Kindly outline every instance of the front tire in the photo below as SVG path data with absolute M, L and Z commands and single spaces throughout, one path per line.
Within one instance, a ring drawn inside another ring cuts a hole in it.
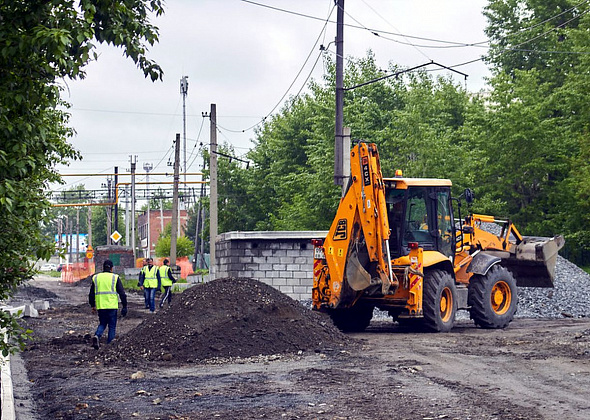
M 424 327 L 429 330 L 435 332 L 448 332 L 453 328 L 457 311 L 456 288 L 453 276 L 448 272 L 441 270 L 430 270 L 425 273 L 424 283 L 423 304 Z
M 374 307 L 369 305 L 357 304 L 350 308 L 331 310 L 329 314 L 334 324 L 343 332 L 362 332 L 368 327 L 372 319 Z
M 506 268 L 496 264 L 488 272 L 485 276 L 478 275 L 474 275 L 470 281 L 468 292 L 468 303 L 470 307 L 470 316 L 479 327 L 489 329 L 498 329 L 505 328 L 513 319 L 517 309 L 517 299 L 518 301 L 516 281 L 513 276 Z

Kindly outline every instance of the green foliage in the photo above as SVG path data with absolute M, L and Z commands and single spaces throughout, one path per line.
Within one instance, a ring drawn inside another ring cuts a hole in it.
M 176 251 L 176 257 L 183 257 L 185 256 L 192 257 L 194 250 L 194 245 L 192 241 L 185 236 L 181 236 L 177 238 Z M 161 257 L 169 257 L 171 249 L 171 238 L 168 234 L 168 236 L 161 236 L 158 240 L 155 247 L 156 256 Z
M 334 138 L 334 65 L 328 62 L 330 72 L 325 84 L 311 83 L 309 94 L 292 99 L 258 131 L 255 147 L 247 156 L 254 163 L 247 169 L 231 163 L 220 163 L 219 180 L 229 179 L 233 192 L 221 185 L 220 191 L 228 191 L 226 196 L 220 195 L 220 231 L 235 230 L 304 230 L 327 229 L 331 223 L 338 205 L 341 189 L 333 184 Z M 466 121 L 472 116 L 480 116 L 485 110 L 482 101 L 472 100 L 464 90 L 445 79 L 433 79 L 424 72 L 410 77 L 389 80 L 368 85 L 345 92 L 344 123 L 351 128 L 353 138 L 378 143 L 384 175 L 392 176 L 395 169 L 403 169 L 408 176 L 448 177 L 456 179 L 458 188 L 472 186 L 473 179 L 465 168 L 473 153 L 466 128 Z M 352 86 L 382 76 L 375 63 L 373 55 L 369 53 L 366 58 L 349 61 L 345 76 L 345 85 Z M 228 210 L 226 221 L 221 215 L 223 210 Z
M 162 69 L 146 57 L 147 47 L 158 40 L 158 30 L 149 23 L 149 16 L 163 13 L 162 0 L 109 0 L 98 2 L 91 0 L 75 2 L 59 0 L 47 1 L 32 0 L 0 3 L 0 204 L 2 208 L 0 217 L 0 281 L 0 300 L 7 299 L 20 284 L 34 275 L 33 262 L 38 259 L 48 259 L 54 252 L 52 239 L 42 230 L 52 223 L 44 190 L 48 183 L 60 181 L 53 167 L 80 156 L 67 141 L 74 131 L 69 126 L 68 104 L 60 99 L 60 83 L 63 78 L 82 78 L 87 63 L 96 58 L 94 42 L 110 44 L 123 49 L 123 53 L 134 61 L 147 77 L 156 80 L 162 77 Z M 17 325 L 12 319 L 3 315 L 0 319 L 0 327 L 6 327 L 6 334 L 17 341 L 1 342 L 0 349 L 6 354 L 22 337 Z
M 171 225 L 169 222 L 165 227 L 163 232 L 161 232 L 155 246 L 156 257 L 170 257 L 171 247 Z M 186 256 L 191 257 L 194 255 L 194 244 L 188 237 L 184 236 L 177 237 L 176 252 L 176 257 L 182 257 Z
M 590 264 L 590 222 L 588 210 L 590 163 L 589 159 L 588 136 L 590 129 L 588 92 L 590 92 L 589 57 L 584 53 L 590 40 L 590 19 L 587 14 L 590 5 L 569 0 L 540 1 L 536 0 L 508 1 L 493 0 L 485 9 L 489 22 L 487 32 L 492 40 L 490 60 L 494 77 L 491 81 L 493 89 L 489 109 L 475 139 L 488 158 L 482 172 L 484 179 L 480 191 L 485 197 L 503 202 L 504 213 L 511 216 L 519 225 L 521 232 L 541 235 L 564 234 L 566 239 L 565 255 L 573 261 Z
M 107 218 L 111 210 L 111 206 L 96 206 L 92 208 L 92 245 L 97 246 L 106 245 L 108 236 L 107 228 L 108 228 Z M 124 214 L 126 210 L 119 208 L 118 213 L 118 232 L 123 234 L 123 238 L 118 243 L 124 245 L 125 243 L 124 231 L 125 227 Z M 115 212 L 113 207 L 111 230 L 113 233 L 115 229 Z
M 402 169 L 407 177 L 451 178 L 455 196 L 468 187 L 475 191 L 474 211 L 514 220 L 523 234 L 544 235 L 565 234 L 567 243 L 565 253 L 575 261 L 590 261 L 590 119 L 590 102 L 587 98 L 590 87 L 590 57 L 586 54 L 568 54 L 585 50 L 590 41 L 590 15 L 585 14 L 588 5 L 563 0 L 541 1 L 535 0 L 513 1 L 493 0 L 486 9 L 490 24 L 487 30 L 493 42 L 489 59 L 493 74 L 490 92 L 473 96 L 447 78 L 435 78 L 426 72 L 418 72 L 345 91 L 344 124 L 351 127 L 352 137 L 378 144 L 384 176 L 391 176 L 395 169 Z M 310 82 L 309 93 L 291 99 L 257 131 L 254 149 L 247 156 L 254 163 L 247 169 L 235 163 L 220 161 L 220 230 L 298 230 L 327 229 L 332 222 L 341 192 L 333 183 L 334 117 L 334 64 L 328 61 L 328 74 L 323 83 Z M 345 72 L 345 86 L 353 86 L 383 76 L 370 52 L 365 58 L 349 60 Z

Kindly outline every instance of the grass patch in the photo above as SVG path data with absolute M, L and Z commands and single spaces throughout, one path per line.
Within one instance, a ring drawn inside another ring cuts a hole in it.
M 139 286 L 138 285 L 138 278 L 130 278 L 128 279 L 123 275 L 118 276 L 121 278 L 122 283 L 125 290 L 140 290 Z

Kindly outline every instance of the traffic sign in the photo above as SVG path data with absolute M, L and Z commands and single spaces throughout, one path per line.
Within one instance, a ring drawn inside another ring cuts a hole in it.
M 115 243 L 119 242 L 122 237 L 122 236 L 118 231 L 114 231 L 111 235 L 110 237 Z
M 90 244 L 87 246 L 86 253 L 86 258 L 88 259 L 92 259 L 93 257 L 93 248 Z

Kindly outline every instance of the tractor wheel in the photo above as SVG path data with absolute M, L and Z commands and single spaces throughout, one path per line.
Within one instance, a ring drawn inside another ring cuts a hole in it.
M 373 316 L 374 307 L 369 305 L 357 304 L 352 307 L 344 309 L 338 309 L 330 311 L 330 316 L 334 324 L 343 332 L 362 332 L 368 327 Z
M 424 317 L 423 324 L 426 329 L 435 332 L 449 332 L 453 327 L 457 310 L 456 289 L 454 280 L 451 274 L 442 270 L 432 270 L 425 272 L 423 299 L 423 313 Z
M 478 326 L 488 329 L 496 329 L 505 328 L 513 320 L 517 307 L 517 299 L 518 301 L 516 281 L 513 276 L 506 268 L 496 264 L 488 272 L 485 276 L 475 275 L 471 279 L 468 290 L 468 304 L 470 307 L 470 316 Z

